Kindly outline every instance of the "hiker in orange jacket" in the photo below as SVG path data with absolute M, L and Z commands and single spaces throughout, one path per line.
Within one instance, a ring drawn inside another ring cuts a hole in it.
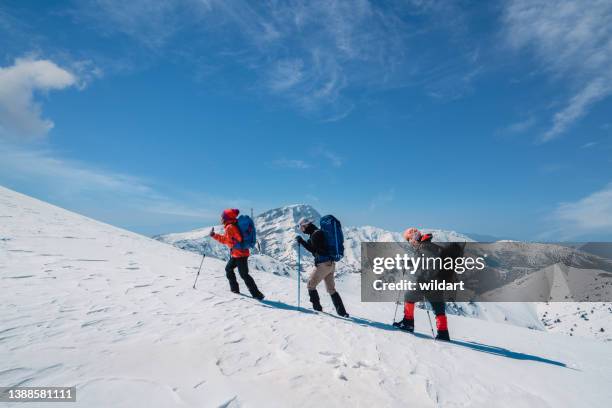
M 209 235 L 214 239 L 230 248 L 230 258 L 225 268 L 227 278 L 230 285 L 230 290 L 234 293 L 240 293 L 239 286 L 234 270 L 237 267 L 240 276 L 244 281 L 252 297 L 259 300 L 264 299 L 264 295 L 259 290 L 255 282 L 249 273 L 248 264 L 248 259 L 250 252 L 248 248 L 244 249 L 234 247 L 237 243 L 242 242 L 242 236 L 238 227 L 236 224 L 239 213 L 239 209 L 225 209 L 221 216 L 221 221 L 224 226 L 225 234 L 216 234 L 213 227 Z

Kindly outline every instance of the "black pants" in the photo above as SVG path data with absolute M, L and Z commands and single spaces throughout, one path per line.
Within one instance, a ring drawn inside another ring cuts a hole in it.
M 433 311 L 435 316 L 438 316 L 445 315 L 445 304 L 444 302 L 430 301 Z
M 231 257 L 227 264 L 225 268 L 226 276 L 228 280 L 230 285 L 230 289 L 234 292 L 239 292 L 239 287 L 234 270 L 237 267 L 240 276 L 245 283 L 249 291 L 252 296 L 256 296 L 260 294 L 256 284 L 252 277 L 249 275 L 248 262 L 248 257 L 244 257 L 236 258 Z

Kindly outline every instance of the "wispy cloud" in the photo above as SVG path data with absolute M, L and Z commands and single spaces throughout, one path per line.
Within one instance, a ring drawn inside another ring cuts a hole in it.
M 503 18 L 508 42 L 514 49 L 528 49 L 534 53 L 546 71 L 550 73 L 553 79 L 566 83 L 572 93 L 564 107 L 553 115 L 551 127 L 541 137 L 542 142 L 553 140 L 566 132 L 574 123 L 587 114 L 592 105 L 612 95 L 612 69 L 612 23 L 612 3 L 605 0 L 576 0 L 560 2 L 552 0 L 512 0 L 506 4 Z
M 0 183 L 9 185 L 16 183 L 25 187 L 30 186 L 45 195 L 53 197 L 61 202 L 71 206 L 83 205 L 86 212 L 108 211 L 113 208 L 113 216 L 120 216 L 125 213 L 135 213 L 142 217 L 144 212 L 152 217 L 147 222 L 157 225 L 175 217 L 197 219 L 215 219 L 218 214 L 218 209 L 226 205 L 247 203 L 233 200 L 198 194 L 185 194 L 175 191 L 170 195 L 164 193 L 150 181 L 129 175 L 110 171 L 74 160 L 64 159 L 51 150 L 26 148 L 0 142 L 0 154 L 2 161 L 0 168 Z
M 30 59 L 16 59 L 12 66 L 0 67 L 0 137 L 17 139 L 41 137 L 54 127 L 54 123 L 50 120 L 42 117 L 40 105 L 35 101 L 36 94 L 63 89 L 78 85 L 78 79 L 74 74 L 51 61 Z
M 567 168 L 567 164 L 555 163 L 546 163 L 538 166 L 538 169 L 540 173 L 545 174 L 553 174 L 558 173 L 562 171 Z
M 316 196 L 311 194 L 306 194 L 305 197 L 308 202 L 318 203 L 320 201 L 319 197 Z
M 531 129 L 536 124 L 536 120 L 534 116 L 532 116 L 520 121 L 511 124 L 502 130 L 502 133 L 511 134 L 518 134 L 523 133 Z
M 585 233 L 594 232 L 612 232 L 612 183 L 610 183 L 602 189 L 594 192 L 587 196 L 575 202 L 563 203 L 559 204 L 554 213 L 554 217 L 557 221 L 559 225 L 559 230 L 569 237 L 578 236 Z
M 332 167 L 338 168 L 342 167 L 345 162 L 344 158 L 326 146 L 318 146 L 313 149 L 313 156 L 324 160 L 328 162 Z
M 395 197 L 395 191 L 392 189 L 384 192 L 379 193 L 374 197 L 371 200 L 368 207 L 371 212 L 393 201 Z
M 599 143 L 595 142 L 588 142 L 586 143 L 581 146 L 581 148 L 586 149 L 596 146 Z
M 612 91 L 612 85 L 607 81 L 612 80 L 612 76 L 608 79 L 598 78 L 588 84 L 582 89 L 577 92 L 568 102 L 565 108 L 555 114 L 553 118 L 553 125 L 541 138 L 542 142 L 547 142 L 561 135 L 574 123 L 586 114 L 590 106 L 609 96 Z
M 122 35 L 138 41 L 154 54 L 160 56 L 168 53 L 194 59 L 201 63 L 202 55 L 221 57 L 224 62 L 237 63 L 256 75 L 256 89 L 287 101 L 301 112 L 322 121 L 337 121 L 349 116 L 356 104 L 352 90 L 385 89 L 398 86 L 431 86 L 437 95 L 457 95 L 456 88 L 468 86 L 481 69 L 473 50 L 455 59 L 451 68 L 428 56 L 419 61 L 417 56 L 411 54 L 414 37 L 432 30 L 446 30 L 453 38 L 465 24 L 460 23 L 461 9 L 442 1 L 412 1 L 405 3 L 383 3 L 366 0 L 300 0 L 288 2 L 251 2 L 243 0 L 189 0 L 185 1 L 159 0 L 86 0 L 79 3 L 72 12 L 76 21 L 97 29 L 104 35 Z M 410 16 L 417 16 L 421 21 L 431 15 L 431 22 L 425 30 L 414 23 Z M 190 30 L 190 47 L 187 51 L 178 40 L 186 30 Z M 414 79 L 414 75 L 425 75 L 425 83 Z M 211 71 L 210 57 L 205 64 L 207 73 Z M 448 61 L 447 54 L 441 60 Z
M 173 0 L 133 0 L 127 1 L 105 0 L 86 0 L 76 2 L 76 8 L 69 12 L 76 21 L 83 22 L 92 26 L 104 35 L 110 35 L 118 32 L 129 37 L 137 39 L 140 43 L 152 50 L 156 50 L 165 45 L 179 30 L 181 26 L 181 18 L 190 17 L 189 11 L 196 10 L 192 7 L 185 7 L 190 3 L 195 4 L 197 3 L 204 7 L 209 3 L 205 1 L 184 2 Z
M 311 168 L 311 165 L 302 160 L 282 158 L 275 160 L 271 163 L 273 167 L 279 168 L 296 169 L 307 169 Z
M 332 166 L 337 168 L 341 167 L 344 163 L 344 159 L 342 157 L 335 153 L 329 150 L 326 150 L 322 152 L 323 157 L 324 157 L 330 162 Z
M 304 64 L 302 60 L 298 58 L 294 59 L 287 59 L 278 61 L 270 73 L 269 84 L 270 89 L 276 92 L 284 92 L 299 85 L 304 79 Z

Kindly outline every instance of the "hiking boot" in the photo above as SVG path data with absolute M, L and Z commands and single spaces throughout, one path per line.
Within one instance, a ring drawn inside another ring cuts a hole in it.
M 310 299 L 311 302 L 315 311 L 323 311 L 320 301 L 319 295 L 316 289 L 314 289 L 308 291 Z
M 347 318 L 349 317 L 349 315 L 346 311 L 341 298 L 338 292 L 336 292 L 330 296 L 334 305 L 339 316 Z
M 413 319 L 409 319 L 403 318 L 401 321 L 392 323 L 394 327 L 396 327 L 401 330 L 406 331 L 411 333 L 414 332 L 414 321 Z
M 435 338 L 435 340 L 448 341 L 450 341 L 450 338 L 448 330 L 439 330 Z
M 257 292 L 256 294 L 252 294 L 252 297 L 255 299 L 260 301 L 264 299 L 265 298 L 264 294 L 260 293 L 262 292 Z

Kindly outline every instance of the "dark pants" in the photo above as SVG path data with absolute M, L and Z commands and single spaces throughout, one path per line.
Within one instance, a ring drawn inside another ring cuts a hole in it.
M 436 316 L 445 315 L 445 305 L 444 296 L 443 292 L 439 291 L 429 291 L 425 292 L 421 291 L 413 291 L 409 292 L 405 292 L 404 301 L 414 303 L 424 300 L 430 303 L 432 307 L 433 311 Z
M 435 316 L 445 316 L 445 302 L 440 302 L 432 301 L 428 303 L 430 303 L 432 307 Z M 413 320 L 414 318 L 414 308 L 415 302 L 405 302 L 404 307 L 404 316 L 406 319 Z
M 445 303 L 443 302 L 439 302 L 434 301 L 430 302 L 431 305 L 435 316 L 438 316 L 445 315 Z
M 239 287 L 234 270 L 237 267 L 240 276 L 245 283 L 249 291 L 252 296 L 256 296 L 260 294 L 256 284 L 252 277 L 249 275 L 248 262 L 248 257 L 244 257 L 236 258 L 231 257 L 227 264 L 225 268 L 227 278 L 229 282 L 231 291 L 235 292 L 239 292 Z

